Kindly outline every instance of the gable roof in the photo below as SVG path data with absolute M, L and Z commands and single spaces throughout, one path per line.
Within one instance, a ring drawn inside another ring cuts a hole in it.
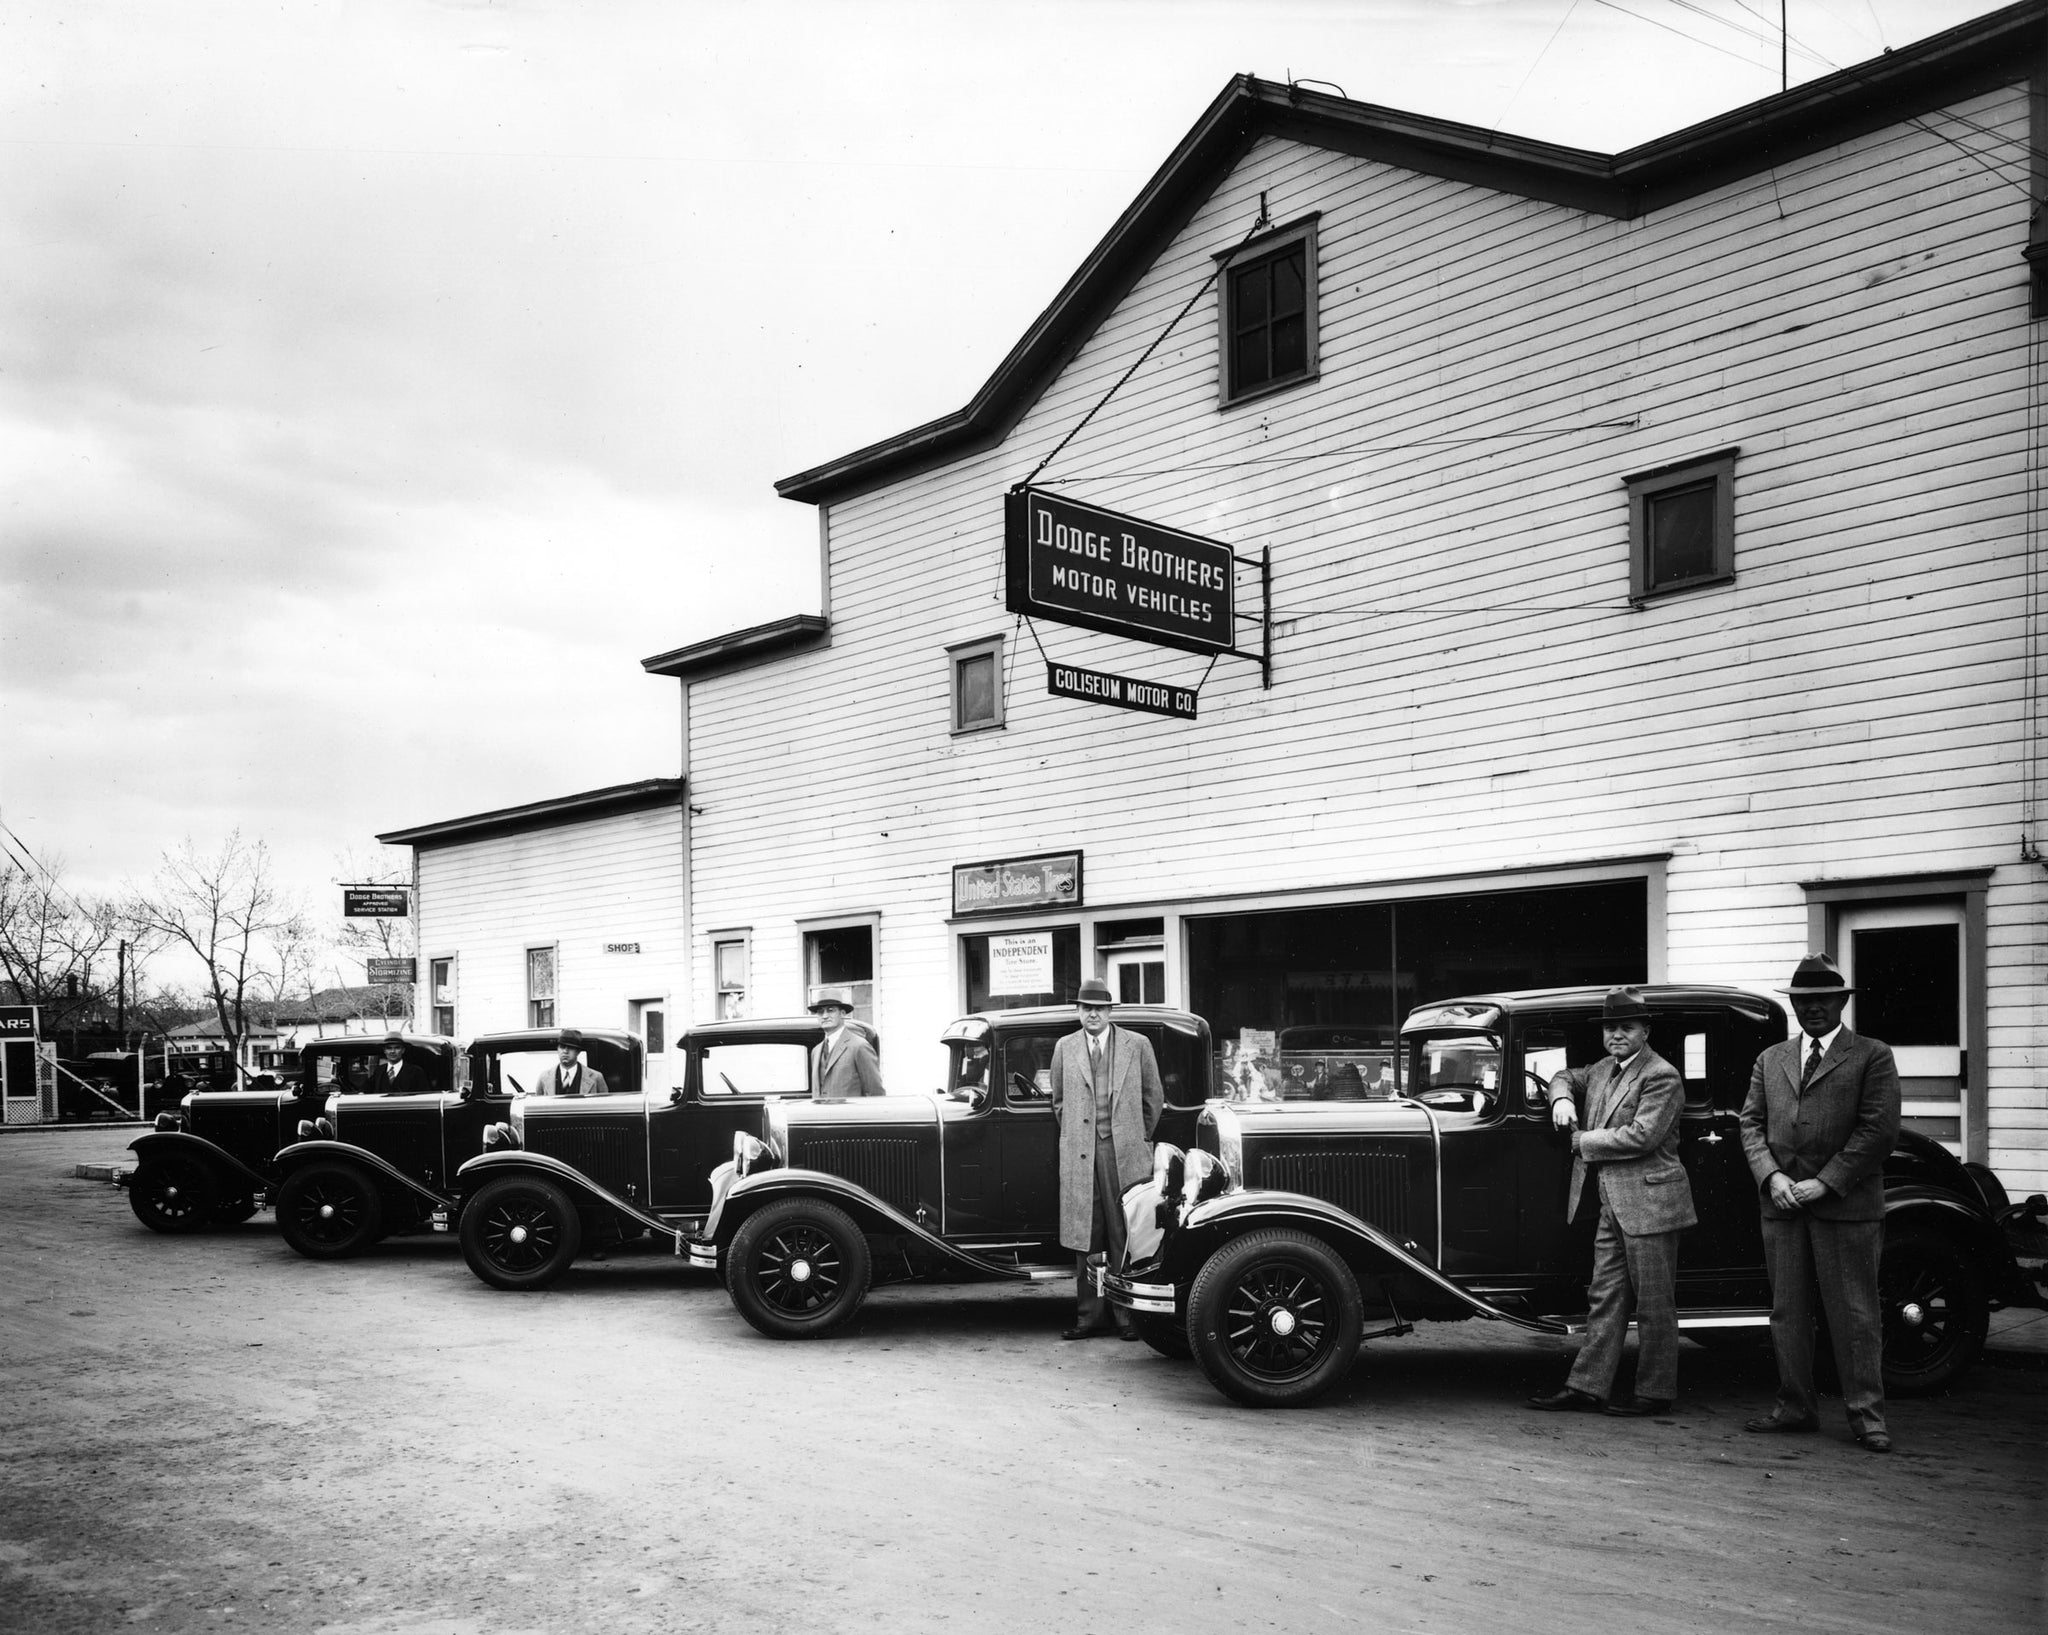
M 1268 135 L 1621 219 L 1633 219 L 1739 179 L 1988 89 L 2024 80 L 2041 68 L 2048 32 L 2048 0 L 2024 0 L 1930 38 L 1614 155 L 1548 144 L 1239 75 L 1230 82 L 974 397 L 963 409 L 777 482 L 777 493 L 792 500 L 824 504 L 987 449 L 1001 441 L 1181 230 L 1254 141 Z

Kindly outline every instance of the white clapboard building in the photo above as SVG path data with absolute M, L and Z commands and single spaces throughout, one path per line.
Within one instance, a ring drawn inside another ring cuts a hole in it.
M 1235 1052 L 1383 1039 L 1414 1002 L 1492 987 L 1635 979 L 1781 986 L 1807 949 L 1830 950 L 1866 990 L 1856 1020 L 1901 1048 L 1911 1122 L 1994 1166 L 2016 1193 L 2048 1186 L 2039 737 L 2043 666 L 2040 287 L 2030 255 L 2045 163 L 2027 80 L 2043 68 L 2043 7 L 2019 6 L 1616 156 L 1565 149 L 1244 77 L 1231 82 L 966 408 L 782 482 L 821 517 L 824 610 L 653 657 L 645 668 L 682 682 L 689 800 L 586 828 L 384 837 L 421 846 L 422 958 L 463 947 L 457 994 L 497 1015 L 520 998 L 522 946 L 559 945 L 558 984 L 618 1008 L 634 986 L 601 949 L 640 936 L 692 1017 L 793 1011 L 823 985 L 848 985 L 882 1032 L 891 1089 L 935 1086 L 940 1027 L 965 1008 L 1069 996 L 1085 974 L 1196 1009 Z M 675 888 L 686 824 L 688 950 L 654 942 L 652 891 Z M 1028 478 L 1030 518 L 1012 586 L 1005 503 Z M 507 952 L 487 976 L 464 939 L 495 915 Z M 1160 689 L 1108 703 L 1109 676 Z

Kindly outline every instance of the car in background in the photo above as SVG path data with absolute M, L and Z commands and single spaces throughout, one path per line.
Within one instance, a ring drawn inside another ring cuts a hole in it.
M 1401 1028 L 1399 1090 L 1371 1100 L 1299 1100 L 1206 1108 L 1190 1150 L 1157 1149 L 1153 1179 L 1125 1195 L 1134 1226 L 1124 1265 L 1106 1279 L 1112 1300 L 1148 1322 L 1174 1325 L 1214 1386 L 1247 1406 L 1290 1406 L 1312 1401 L 1350 1370 L 1362 1339 L 1410 1333 L 1416 1320 L 1491 1320 L 1554 1336 L 1583 1331 L 1594 1222 L 1564 1220 L 1570 1140 L 1552 1125 L 1545 1088 L 1557 1071 L 1599 1058 L 1602 988 L 1488 994 L 1419 1007 Z M 1757 1191 L 1743 1152 L 1737 1120 L 1757 1053 L 1787 1036 L 1787 1017 L 1776 1001 L 1729 987 L 1649 986 L 1650 1046 L 1680 1071 L 1686 1085 L 1679 1140 L 1699 1219 L 1680 1239 L 1677 1287 L 1681 1331 L 1704 1342 L 1765 1331 L 1770 1313 Z M 1904 1131 L 1884 1167 L 1887 1215 L 1881 1274 L 1886 1391 L 1902 1396 L 1937 1390 L 1959 1378 L 1981 1350 L 1993 1304 L 2037 1304 L 1978 1180 L 1938 1142 Z
M 154 1128 L 129 1144 L 138 1162 L 125 1182 L 132 1210 L 144 1225 L 159 1233 L 184 1234 L 247 1220 L 268 1201 L 286 1174 L 279 1159 L 323 1113 L 334 1092 L 368 1083 L 382 1049 L 382 1037 L 357 1035 L 315 1040 L 301 1050 L 298 1083 L 289 1088 L 194 1089 L 184 1095 L 178 1110 L 157 1113 Z M 458 1051 L 453 1040 L 435 1036 L 405 1036 L 406 1057 L 419 1065 L 439 1092 L 454 1091 Z M 401 1166 L 416 1161 L 410 1149 L 402 1148 L 391 1156 Z
M 1058 1133 L 1051 1109 L 1050 1066 L 1057 1041 L 1080 1026 L 1073 1007 L 978 1012 L 948 1025 L 942 1037 L 948 1052 L 948 1084 L 937 1094 L 772 1102 L 762 1133 L 740 1132 L 731 1161 L 718 1168 L 711 1212 L 689 1246 L 693 1264 L 719 1272 L 740 1315 L 760 1333 L 782 1339 L 814 1338 L 840 1328 L 859 1308 L 873 1282 L 911 1279 L 1053 1281 L 1073 1276 L 1074 1254 L 1059 1243 Z M 1159 1006 L 1119 1006 L 1114 1024 L 1147 1037 L 1159 1063 L 1165 1099 L 1158 1139 L 1187 1141 L 1211 1090 L 1213 1074 L 1209 1026 L 1191 1013 Z

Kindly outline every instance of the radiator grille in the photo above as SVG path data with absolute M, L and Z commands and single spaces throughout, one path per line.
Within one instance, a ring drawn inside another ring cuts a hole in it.
M 854 1182 L 905 1214 L 913 1214 L 918 1204 L 917 1175 L 917 1141 L 897 1138 L 847 1138 L 810 1141 L 792 1156 L 795 1166 L 814 1169 Z
M 613 1192 L 626 1196 L 627 1185 L 639 1183 L 643 1134 L 639 1127 L 625 1128 L 614 1122 L 568 1118 L 530 1119 L 526 1133 L 526 1148 L 564 1161 Z
M 1411 1229 L 1405 1154 L 1399 1152 L 1320 1148 L 1308 1150 L 1275 1152 L 1260 1156 L 1259 1185 L 1265 1188 L 1296 1192 L 1327 1201 L 1395 1236 L 1407 1237 Z

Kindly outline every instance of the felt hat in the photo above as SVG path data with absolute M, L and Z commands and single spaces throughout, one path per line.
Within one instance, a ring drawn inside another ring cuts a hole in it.
M 841 1008 L 850 1014 L 854 1008 L 853 1002 L 847 990 L 837 987 L 827 987 L 819 990 L 816 996 L 810 1002 L 807 1008 L 814 1015 L 827 1006 Z
M 1631 986 L 1620 986 L 1609 989 L 1604 999 L 1601 1018 L 1603 1022 L 1634 1021 L 1648 1021 L 1653 1014 L 1638 988 Z
M 585 1041 L 582 1034 L 576 1028 L 562 1028 L 558 1036 L 558 1048 L 583 1049 Z
M 1781 991 L 1790 997 L 1815 996 L 1847 996 L 1859 991 L 1846 983 L 1836 963 L 1824 954 L 1810 953 L 1800 961 L 1792 977 L 1791 985 Z
M 1114 1005 L 1116 1001 L 1106 983 L 1095 977 L 1082 982 L 1076 998 L 1076 1003 L 1080 1005 L 1098 1005 L 1107 1006 Z

